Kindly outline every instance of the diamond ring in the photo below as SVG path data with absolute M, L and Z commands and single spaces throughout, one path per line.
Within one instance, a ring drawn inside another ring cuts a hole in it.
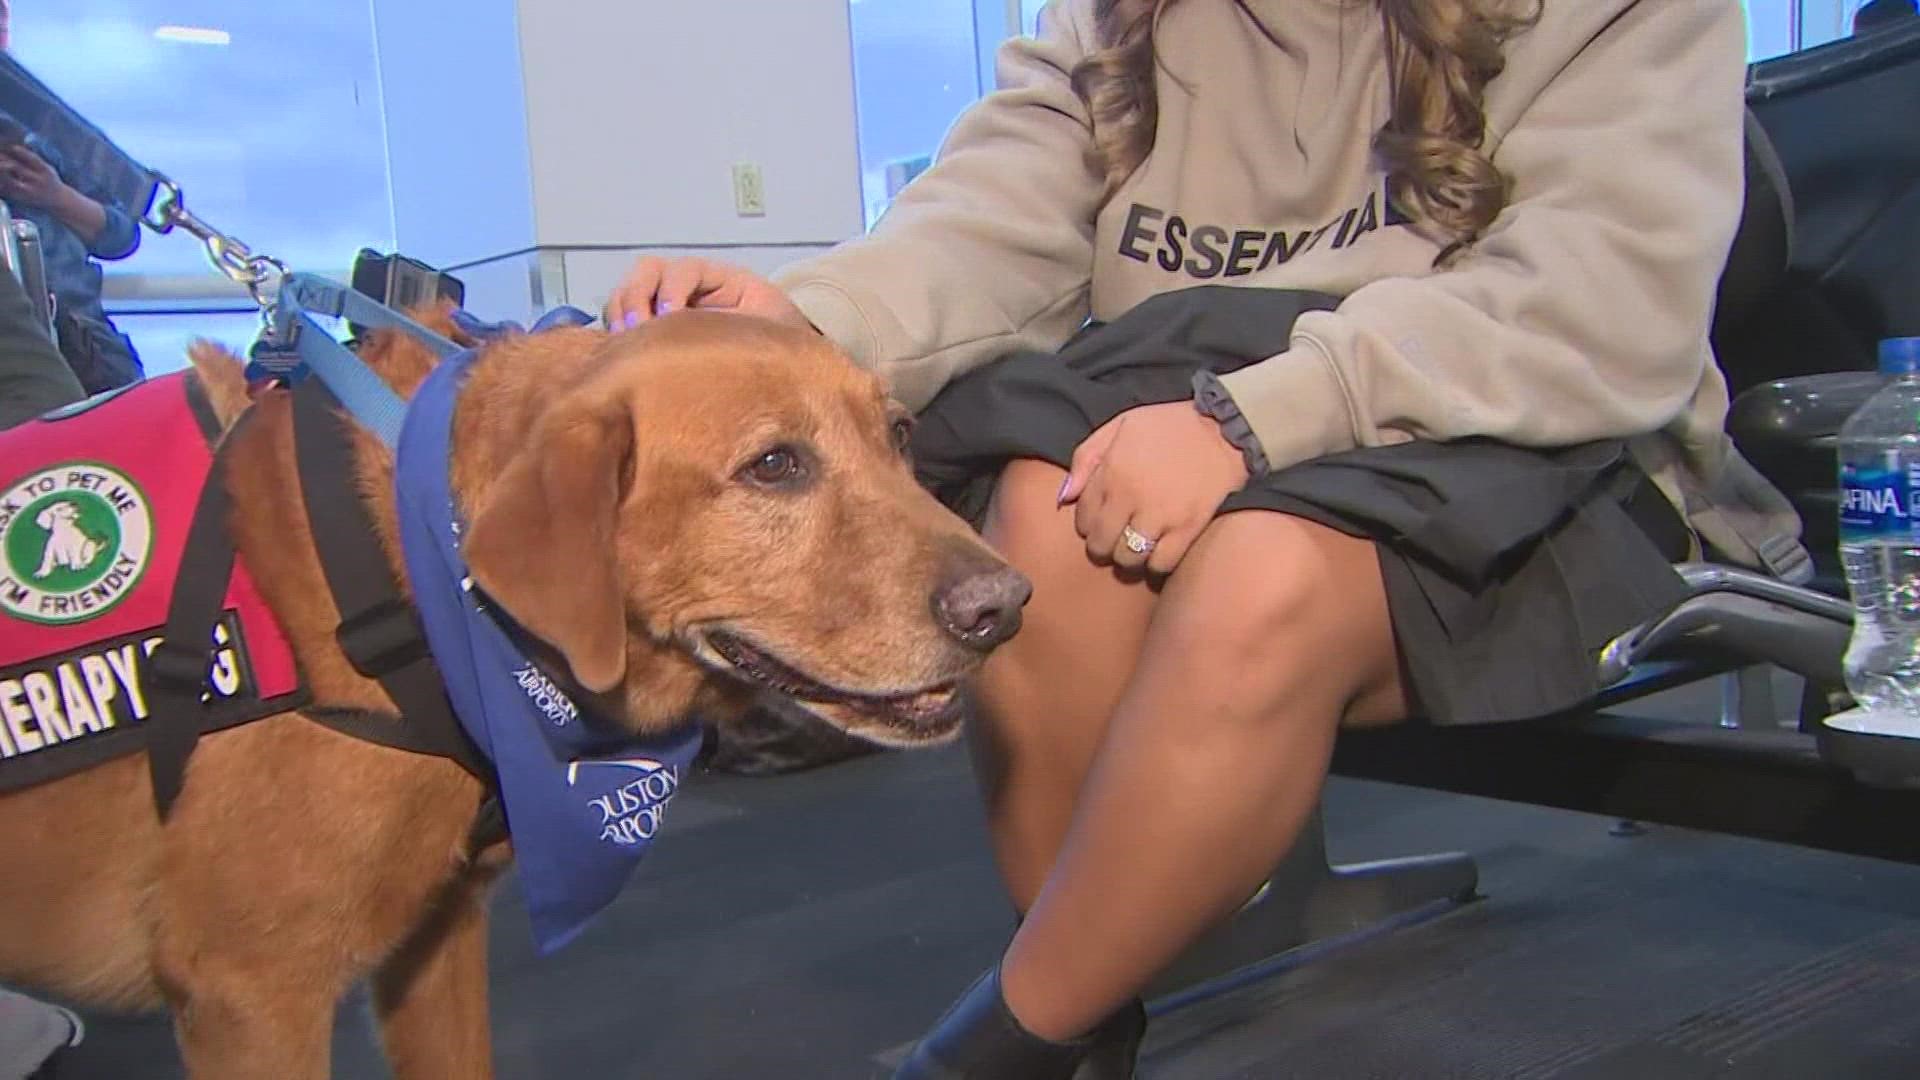
M 1156 545 L 1157 541 L 1148 537 L 1134 529 L 1131 525 L 1123 526 L 1122 536 L 1123 543 L 1128 550 L 1138 555 L 1144 555 L 1150 553 Z

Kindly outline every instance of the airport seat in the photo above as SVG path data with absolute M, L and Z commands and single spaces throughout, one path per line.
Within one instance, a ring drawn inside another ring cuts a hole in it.
M 31 220 L 14 217 L 6 203 L 0 201 L 0 262 L 20 282 L 28 297 L 40 325 L 44 326 L 50 338 L 54 338 L 54 298 L 49 288 L 38 229 Z

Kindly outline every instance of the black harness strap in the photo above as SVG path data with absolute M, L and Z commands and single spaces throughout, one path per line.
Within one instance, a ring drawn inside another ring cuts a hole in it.
M 182 787 L 186 765 L 206 725 L 214 634 L 232 574 L 235 554 L 227 526 L 232 502 L 224 480 L 221 453 L 216 451 L 190 526 L 160 642 L 149 657 L 144 676 L 150 716 L 170 718 L 148 726 L 146 744 L 154 800 L 161 820 L 165 821 Z
M 483 783 L 488 792 L 469 834 L 475 849 L 505 838 L 504 820 L 497 801 L 498 776 L 455 717 L 413 608 L 403 597 L 365 507 L 353 488 L 354 463 L 347 429 L 335 411 L 339 403 L 318 379 L 303 379 L 292 391 L 296 451 L 302 494 L 320 562 L 341 617 L 335 640 L 358 672 L 379 682 L 400 709 L 401 722 L 351 711 L 309 712 L 308 718 L 355 738 L 411 752 L 451 758 Z

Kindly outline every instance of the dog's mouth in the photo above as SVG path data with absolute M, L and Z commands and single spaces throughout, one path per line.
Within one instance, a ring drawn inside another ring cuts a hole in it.
M 958 681 L 951 680 L 915 689 L 890 692 L 859 691 L 834 686 L 809 675 L 764 648 L 737 634 L 713 629 L 700 635 L 708 661 L 734 676 L 798 702 L 833 725 L 851 733 L 887 742 L 925 742 L 947 735 L 958 726 L 961 706 Z

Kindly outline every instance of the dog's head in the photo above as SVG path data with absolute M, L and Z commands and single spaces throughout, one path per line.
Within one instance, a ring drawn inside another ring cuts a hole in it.
M 629 703 L 649 699 L 666 655 L 701 681 L 769 690 L 797 701 L 839 728 L 877 741 L 905 745 L 943 739 L 959 725 L 956 684 L 1016 630 L 1031 586 L 916 483 L 904 454 L 910 418 L 869 375 L 816 335 L 745 316 L 694 311 L 666 317 L 629 332 L 557 331 L 502 343 L 479 362 L 456 424 L 457 457 L 475 443 L 505 444 L 456 464 L 455 479 L 472 517 L 463 546 L 477 585 L 561 657 L 583 688 L 604 693 L 624 687 Z M 536 406 L 507 399 L 532 392 L 546 395 Z M 552 380 L 546 392 L 513 372 Z M 505 429 L 483 416 L 520 416 Z
M 36 525 L 43 530 L 54 530 L 60 523 L 76 521 L 78 514 L 73 506 L 65 502 L 55 502 L 42 509 L 36 517 Z

